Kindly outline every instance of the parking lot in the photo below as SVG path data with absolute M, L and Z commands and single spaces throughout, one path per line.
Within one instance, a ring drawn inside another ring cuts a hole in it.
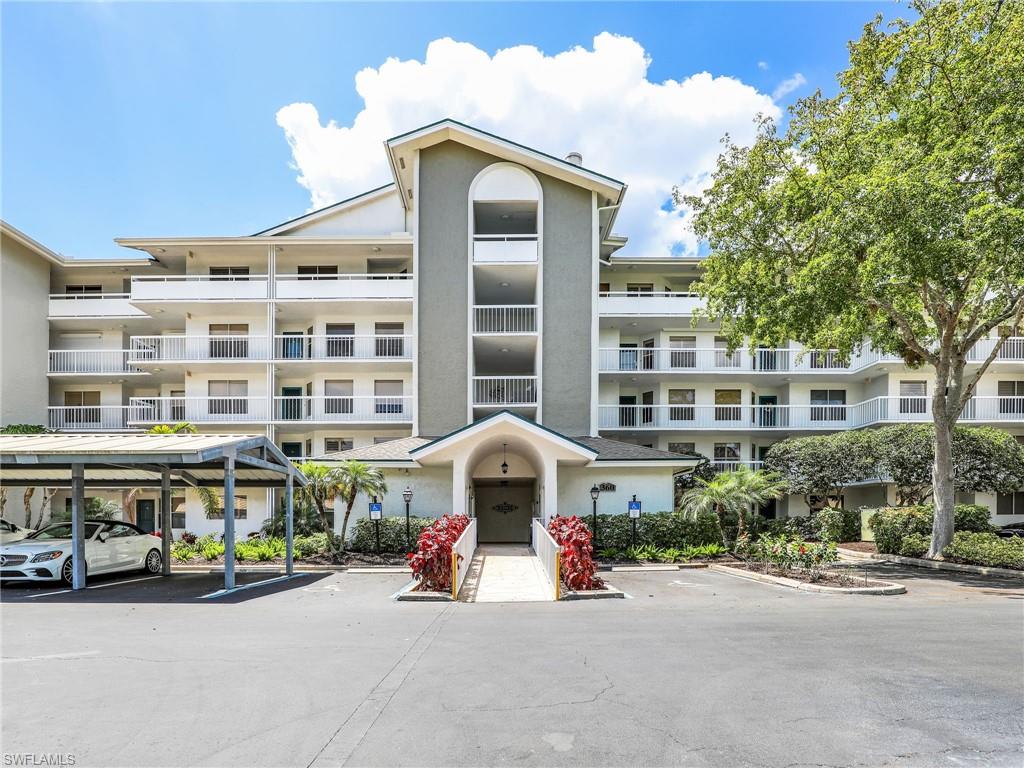
M 1024 756 L 1024 583 L 879 566 L 872 572 L 907 584 L 909 594 L 893 597 L 838 596 L 798 592 L 706 571 L 616 573 L 611 581 L 633 599 L 563 603 L 472 604 L 398 603 L 388 598 L 406 582 L 404 575 L 315 574 L 214 599 L 201 598 L 221 586 L 217 575 L 195 574 L 140 580 L 98 580 L 83 594 L 22 585 L 2 589 L 3 753 L 74 754 L 76 766 L 177 766 L 478 765 L 482 764 L 763 766 L 834 765 L 1020 765 Z

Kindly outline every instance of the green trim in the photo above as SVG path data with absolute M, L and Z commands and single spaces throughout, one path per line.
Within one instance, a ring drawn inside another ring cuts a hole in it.
M 625 182 L 582 166 L 578 166 L 565 160 L 536 149 L 450 118 L 445 118 L 440 120 L 400 134 L 387 140 L 388 145 L 410 135 L 448 123 L 470 130 L 519 148 L 542 156 L 570 170 L 583 171 L 614 183 L 620 186 L 624 186 Z
M 298 222 L 306 218 L 322 213 L 338 206 L 353 202 L 359 199 L 379 192 L 389 187 L 396 186 L 394 182 L 390 182 L 376 188 L 363 192 L 349 198 L 339 201 L 272 226 L 251 235 L 253 237 L 260 236 L 267 232 Z
M 596 457 L 600 455 L 598 451 L 572 438 L 558 432 L 541 424 L 528 419 L 507 409 L 502 409 L 461 427 L 441 437 L 436 438 L 427 443 L 409 451 L 410 456 L 417 452 L 448 439 L 460 433 L 496 418 L 502 414 L 506 414 L 528 425 L 536 427 L 552 435 L 575 445 L 592 454 Z

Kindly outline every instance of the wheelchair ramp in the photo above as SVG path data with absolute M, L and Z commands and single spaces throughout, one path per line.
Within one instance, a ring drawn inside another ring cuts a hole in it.
M 539 559 L 533 553 L 529 545 L 482 545 L 477 548 L 464 584 L 460 592 L 459 600 L 466 602 L 524 602 L 551 601 L 553 597 L 552 590 Z

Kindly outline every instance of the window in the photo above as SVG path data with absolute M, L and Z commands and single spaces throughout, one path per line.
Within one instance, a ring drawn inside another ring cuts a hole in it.
M 209 269 L 209 275 L 215 278 L 228 279 L 232 278 L 239 279 L 246 279 L 250 272 L 249 266 L 211 266 Z
M 248 414 L 247 388 L 248 382 L 244 380 L 210 380 L 208 384 L 209 406 L 209 414 L 213 415 Z
M 669 336 L 670 358 L 670 367 L 675 368 L 694 368 L 696 365 L 696 337 L 692 336 Z
M 996 511 L 996 515 L 1024 515 L 1024 491 L 1018 491 L 1014 493 L 1000 493 L 996 495 L 997 500 Z
M 332 414 L 352 414 L 354 409 L 353 390 L 353 380 L 326 380 L 324 384 L 325 390 L 325 413 Z
M 668 451 L 675 453 L 686 454 L 695 454 L 696 452 L 694 442 L 668 442 Z
M 354 340 L 355 326 L 351 323 L 333 323 L 326 325 L 327 345 L 326 353 L 328 357 L 352 357 L 354 353 Z
M 331 453 L 351 450 L 353 447 L 353 441 L 351 438 L 339 437 L 329 437 L 324 440 L 325 446 L 325 452 Z
M 611 289 L 610 287 L 610 283 L 606 282 L 600 282 L 598 290 L 600 294 L 605 294 L 610 293 Z
M 108 534 L 108 538 L 123 538 L 140 535 L 138 531 L 130 526 L 122 523 L 111 524 L 107 532 Z
M 231 359 L 236 358 L 248 358 L 248 338 L 249 328 L 248 324 L 209 324 L 209 358 Z
M 715 364 L 716 368 L 737 368 L 740 364 L 740 356 L 738 352 L 729 353 L 727 340 L 723 337 L 715 337 L 714 343 L 715 351 Z
M 103 290 L 102 285 L 93 285 L 95 284 L 84 285 L 78 284 L 80 285 L 65 285 L 65 295 L 101 294 Z
M 181 422 L 186 420 L 185 411 L 186 407 L 185 394 L 184 390 L 170 390 L 169 395 L 171 399 L 168 404 L 170 408 L 170 419 L 176 423 Z
M 899 388 L 900 393 L 899 410 L 900 414 L 923 414 L 927 412 L 927 385 L 925 381 L 901 381 Z
M 669 419 L 675 421 L 693 421 L 695 413 L 693 406 L 695 402 L 695 390 L 691 389 L 670 389 L 668 393 L 668 398 L 670 406 L 686 406 L 684 407 L 670 407 L 669 412 Z
M 400 322 L 376 322 L 375 327 L 375 357 L 402 357 L 404 353 L 404 324 Z
M 654 287 L 652 283 L 627 283 L 626 291 L 628 296 L 635 296 L 652 295 Z
M 171 502 L 171 525 L 172 529 L 186 529 L 186 505 L 184 497 L 172 497 Z
M 69 424 L 98 424 L 100 420 L 100 391 L 69 391 L 64 393 L 64 405 L 68 408 L 64 412 L 65 422 Z
M 1018 381 L 1009 380 L 1011 381 L 999 381 L 997 387 L 999 414 L 1024 414 L 1024 380 Z
M 638 361 L 637 343 L 620 343 L 619 354 L 619 370 L 636 370 Z
M 735 442 L 714 443 L 713 456 L 713 460 L 716 468 L 722 470 L 733 470 L 737 468 L 741 460 L 741 448 L 740 443 Z
M 306 265 L 297 267 L 297 274 L 301 276 L 297 279 L 304 280 L 312 280 L 317 279 L 321 276 L 336 276 L 338 273 L 338 267 L 335 265 Z
M 286 457 L 294 459 L 303 457 L 303 443 L 300 441 L 294 441 L 290 442 L 286 441 L 281 443 L 281 448 L 282 452 Z
M 235 495 L 235 501 L 234 518 L 237 520 L 247 518 L 247 497 L 242 495 Z M 224 519 L 225 514 L 223 497 L 218 495 L 218 507 L 216 511 L 210 515 L 209 519 Z
M 374 382 L 375 414 L 401 414 L 403 410 L 403 382 L 399 380 L 379 380 Z
M 834 390 L 824 389 L 812 389 L 810 393 L 811 408 L 809 417 L 813 421 L 844 421 L 846 417 L 846 391 L 841 389 Z
M 825 508 L 829 506 L 836 508 L 845 508 L 845 496 L 841 495 L 837 496 L 833 495 L 826 496 L 810 495 L 808 498 L 809 508 L 811 512 L 817 511 Z
M 741 391 L 737 389 L 719 389 L 715 391 L 715 419 L 718 421 L 739 421 L 741 417 Z

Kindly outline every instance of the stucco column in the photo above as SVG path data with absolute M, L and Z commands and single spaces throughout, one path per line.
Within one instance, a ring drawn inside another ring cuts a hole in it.
M 467 502 L 467 463 L 465 457 L 458 457 L 453 460 L 452 467 L 452 513 L 458 515 L 468 515 Z
M 542 498 L 543 520 L 545 526 L 558 512 L 558 477 L 557 460 L 548 456 L 543 456 L 543 479 Z

